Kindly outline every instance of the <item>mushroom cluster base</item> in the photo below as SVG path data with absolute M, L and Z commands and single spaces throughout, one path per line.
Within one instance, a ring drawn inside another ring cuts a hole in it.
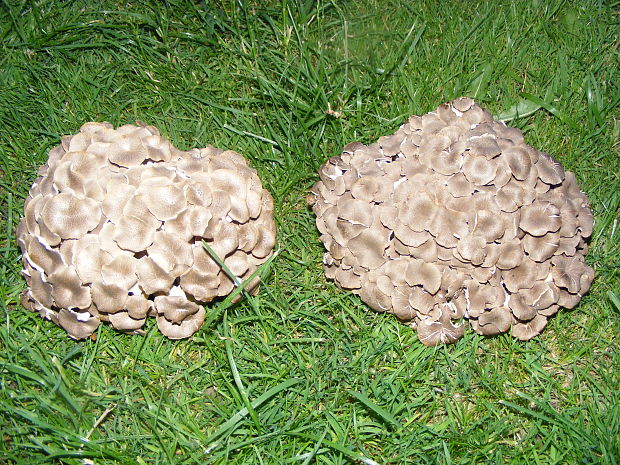
M 138 331 L 149 316 L 155 317 L 162 334 L 174 339 L 187 338 L 200 328 L 205 318 L 204 304 L 230 293 L 236 285 L 202 245 L 204 240 L 240 282 L 246 280 L 271 254 L 276 240 L 272 197 L 262 186 L 257 174 L 240 154 L 211 147 L 179 151 L 153 127 L 128 125 L 114 129 L 109 123 L 84 124 L 77 135 L 63 137 L 60 145 L 50 151 L 47 163 L 42 166 L 25 202 L 25 214 L 18 227 L 17 240 L 23 254 L 24 274 L 28 287 L 21 300 L 25 307 L 60 325 L 75 339 L 87 338 L 103 320 L 120 330 Z M 252 293 L 258 292 L 259 279 L 254 279 L 245 289 Z
M 347 145 L 341 155 L 329 159 L 320 169 L 320 181 L 315 184 L 311 201 L 326 252 L 323 261 L 326 275 L 342 288 L 350 290 L 376 311 L 393 313 L 402 321 L 416 329 L 421 342 L 427 345 L 454 342 L 463 335 L 465 319 L 479 334 L 492 335 L 510 331 L 515 338 L 527 340 L 540 333 L 560 307 L 574 308 L 590 286 L 595 272 L 583 261 L 587 250 L 586 240 L 592 234 L 593 218 L 587 198 L 578 186 L 574 174 L 565 171 L 558 161 L 526 144 L 521 131 L 493 119 L 490 113 L 468 98 L 458 98 L 423 116 L 413 116 L 393 134 L 367 146 L 357 142 Z

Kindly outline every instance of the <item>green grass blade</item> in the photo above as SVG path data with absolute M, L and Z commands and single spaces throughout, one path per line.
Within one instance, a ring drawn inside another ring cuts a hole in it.
M 368 397 L 361 393 L 349 390 L 345 391 L 355 398 L 372 411 L 385 421 L 398 429 L 401 425 L 388 411 L 372 402 Z
M 214 450 L 212 449 L 218 445 L 212 444 L 218 437 L 234 428 L 249 414 L 249 410 L 245 407 L 236 413 L 220 426 L 218 428 L 207 440 L 207 444 L 211 444 L 208 450 Z M 251 402 L 251 407 L 256 410 L 267 401 L 282 391 L 284 391 L 301 382 L 301 379 L 289 379 L 273 387 Z

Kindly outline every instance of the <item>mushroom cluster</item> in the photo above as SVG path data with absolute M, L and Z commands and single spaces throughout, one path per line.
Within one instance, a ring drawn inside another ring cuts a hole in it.
M 329 159 L 320 169 L 320 181 L 315 184 L 309 201 L 316 215 L 316 223 L 326 250 L 323 261 L 326 275 L 342 288 L 350 290 L 376 311 L 390 312 L 417 330 L 420 340 L 427 345 L 453 342 L 462 336 L 464 329 L 460 320 L 466 319 L 477 333 L 489 335 L 510 331 L 515 338 L 527 340 L 538 334 L 560 307 L 574 308 L 590 286 L 595 272 L 583 261 L 587 250 L 586 239 L 592 234 L 593 218 L 586 195 L 578 188 L 575 177 L 550 156 L 525 144 L 522 132 L 493 119 L 491 114 L 468 98 L 458 98 L 423 116 L 413 116 L 393 134 L 367 146 L 357 142 L 347 145 L 341 155 Z
M 262 186 L 257 174 L 240 154 L 211 147 L 182 151 L 177 149 L 152 126 L 127 125 L 114 129 L 111 124 L 90 122 L 82 126 L 78 134 L 63 137 L 61 144 L 50 151 L 47 163 L 42 166 L 25 202 L 25 214 L 18 226 L 17 240 L 23 254 L 24 274 L 28 287 L 21 300 L 25 307 L 60 325 L 75 339 L 87 338 L 103 320 L 120 330 L 135 331 L 142 327 L 148 315 L 154 316 L 162 333 L 172 339 L 189 338 L 202 324 L 206 315 L 203 304 L 230 293 L 236 285 L 203 246 L 203 239 L 240 281 L 250 276 L 271 254 L 276 239 L 272 197 Z M 257 277 L 245 288 L 250 292 L 258 292 Z

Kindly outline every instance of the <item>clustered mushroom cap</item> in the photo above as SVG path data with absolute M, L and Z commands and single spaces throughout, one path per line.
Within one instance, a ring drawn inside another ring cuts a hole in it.
M 320 169 L 320 181 L 315 184 L 309 201 L 316 215 L 316 223 L 327 251 L 323 259 L 326 276 L 339 286 L 358 295 L 373 309 L 392 313 L 417 330 L 421 341 L 427 345 L 453 342 L 463 335 L 463 325 L 457 322 L 465 317 L 476 332 L 487 336 L 510 331 L 515 338 L 527 340 L 540 333 L 550 317 L 561 307 L 574 308 L 590 286 L 595 272 L 583 261 L 594 223 L 587 197 L 578 187 L 575 177 L 550 156 L 525 144 L 522 132 L 496 120 L 470 98 L 458 98 L 423 116 L 413 116 L 395 133 L 367 146 L 357 142 L 346 145 L 341 154 L 328 160 Z
M 61 144 L 50 151 L 47 163 L 42 166 L 25 202 L 25 214 L 17 229 L 17 240 L 23 254 L 24 274 L 28 287 L 21 300 L 25 307 L 60 325 L 75 339 L 87 338 L 103 320 L 120 330 L 137 331 L 149 316 L 155 317 L 161 332 L 172 339 L 187 338 L 199 329 L 205 318 L 204 304 L 230 293 L 235 285 L 201 244 L 204 239 L 240 281 L 250 276 L 271 255 L 275 242 L 272 196 L 262 186 L 257 174 L 240 154 L 211 147 L 179 151 L 152 126 L 127 125 L 114 129 L 111 124 L 90 122 L 82 126 L 78 134 L 63 137 Z M 253 280 L 246 289 L 253 293 L 258 291 L 259 280 Z

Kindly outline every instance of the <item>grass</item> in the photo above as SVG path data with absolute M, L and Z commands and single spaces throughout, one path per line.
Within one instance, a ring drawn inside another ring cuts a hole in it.
M 618 464 L 620 460 L 620 285 L 620 230 L 620 157 L 619 2 L 587 1 L 457 2 L 388 0 L 268 2 L 200 2 L 181 0 L 139 2 L 2 0 L 0 4 L 0 307 L 0 464 L 192 464 L 196 463 L 307 464 L 469 464 Z M 597 220 L 587 261 L 598 271 L 592 290 L 573 311 L 561 311 L 541 336 L 525 344 L 506 335 L 487 339 L 469 332 L 452 347 L 424 348 L 413 332 L 388 315 L 373 314 L 359 299 L 324 281 L 320 261 L 323 252 L 312 216 L 302 200 L 322 162 L 353 140 L 369 142 L 392 132 L 411 114 L 421 114 L 456 96 L 468 95 L 524 131 L 528 143 L 557 157 L 573 173 L 590 199 Z M 190 340 L 165 340 L 151 321 L 144 337 L 125 335 L 102 325 L 95 341 L 73 342 L 61 329 L 20 308 L 19 295 L 24 288 L 14 232 L 36 170 L 64 134 L 73 134 L 89 119 L 118 125 L 139 120 L 155 125 L 181 149 L 210 144 L 239 151 L 251 161 L 275 199 L 281 253 L 272 264 L 259 296 L 224 310 Z

